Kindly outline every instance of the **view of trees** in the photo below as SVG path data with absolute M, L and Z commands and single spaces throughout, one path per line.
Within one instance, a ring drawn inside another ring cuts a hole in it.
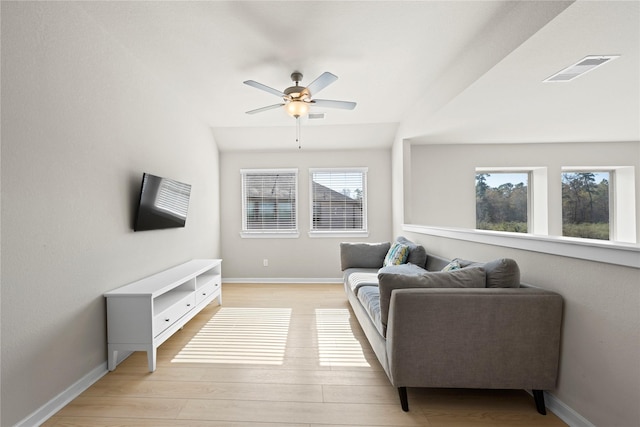
M 609 173 L 597 173 L 602 180 L 597 184 L 596 174 L 589 172 L 578 172 L 576 173 L 562 173 L 562 196 L 563 236 L 609 240 L 610 236 L 609 225 Z
M 492 187 L 487 183 L 487 179 L 491 174 L 476 174 L 476 228 L 487 230 L 519 232 L 526 233 L 528 228 L 527 225 L 527 214 L 528 188 L 525 182 L 515 183 L 507 182 L 496 187 Z M 522 174 L 525 179 L 526 182 L 526 174 Z
M 344 188 L 341 193 L 345 196 L 355 200 L 361 200 L 363 197 L 363 191 L 359 188 L 352 191 L 352 190 L 348 188 Z
M 610 240 L 609 211 L 609 172 L 571 172 L 562 174 L 562 210 L 563 236 L 606 240 Z M 516 183 L 519 179 L 514 179 L 515 175 L 511 174 L 503 174 L 507 177 L 511 178 L 513 182 L 505 182 L 492 187 L 488 182 L 488 178 L 493 174 L 481 173 L 476 175 L 476 229 L 517 232 L 527 233 L 528 192 L 526 174 L 522 174 L 523 182 Z M 493 173 L 497 175 L 502 173 Z

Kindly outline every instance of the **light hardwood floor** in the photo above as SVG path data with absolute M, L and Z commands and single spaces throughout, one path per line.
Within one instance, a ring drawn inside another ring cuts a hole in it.
M 401 410 L 396 389 L 391 386 L 357 323 L 353 319 L 341 285 L 325 284 L 276 285 L 224 284 L 223 289 L 223 306 L 210 305 L 158 349 L 157 371 L 148 373 L 146 353 L 136 352 L 47 421 L 45 427 L 107 426 L 200 427 L 278 426 L 289 427 L 364 426 L 566 426 L 561 420 L 549 411 L 547 417 L 537 414 L 532 396 L 521 390 L 492 390 L 408 389 L 410 410 L 406 413 Z

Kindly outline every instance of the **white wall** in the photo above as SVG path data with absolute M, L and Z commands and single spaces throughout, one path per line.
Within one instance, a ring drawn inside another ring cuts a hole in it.
M 253 281 L 261 279 L 302 279 L 306 281 L 317 279 L 337 279 L 341 277 L 339 253 L 339 243 L 343 241 L 391 241 L 391 203 L 390 150 L 333 151 L 308 151 L 302 150 L 275 152 L 221 152 L 222 251 L 224 262 L 224 280 L 248 279 Z M 369 237 L 348 238 L 344 237 L 312 238 L 307 235 L 310 228 L 309 168 L 340 167 L 359 167 L 368 166 L 367 196 Z M 267 239 L 241 238 L 242 223 L 241 198 L 241 176 L 239 171 L 244 168 L 298 168 L 298 222 L 300 237 L 293 239 Z M 269 259 L 269 267 L 263 267 L 264 258 Z
M 2 2 L 2 162 L 1 166 L 2 198 L 2 298 L 1 307 L 2 353 L 2 426 L 13 426 L 94 369 L 106 364 L 106 328 L 104 292 L 195 257 L 220 257 L 218 152 L 211 131 L 124 49 L 101 30 L 75 3 Z M 192 195 L 186 228 L 133 233 L 132 222 L 142 174 L 146 171 L 192 184 Z
M 450 219 L 464 220 L 473 224 L 474 200 L 472 180 L 475 166 L 491 166 L 487 162 L 500 166 L 517 166 L 540 162 L 549 165 L 555 173 L 560 164 L 569 166 L 562 157 L 572 152 L 576 163 L 624 162 L 638 167 L 640 143 L 618 143 L 550 145 L 440 146 L 411 147 L 411 161 L 404 158 L 404 141 L 397 139 L 393 151 L 394 202 L 411 211 L 405 217 L 402 208 L 394 209 L 394 234 L 402 234 L 426 246 L 431 252 L 450 258 L 458 257 L 484 261 L 506 256 L 516 259 L 521 269 L 523 282 L 559 292 L 565 300 L 560 370 L 557 388 L 549 391 L 575 412 L 596 426 L 636 426 L 640 420 L 640 410 L 637 404 L 640 400 L 640 367 L 640 343 L 638 336 L 640 317 L 638 306 L 640 299 L 640 271 L 633 268 L 539 253 L 401 231 L 405 218 L 416 224 L 444 226 L 465 226 Z M 404 203 L 404 186 L 408 187 L 413 198 L 409 203 Z M 411 173 L 404 175 L 405 167 Z

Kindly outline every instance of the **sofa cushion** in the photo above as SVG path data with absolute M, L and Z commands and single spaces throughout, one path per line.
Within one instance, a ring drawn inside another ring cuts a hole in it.
M 486 273 L 486 288 L 518 288 L 520 285 L 520 272 L 519 267 L 515 260 L 507 258 L 498 259 L 484 263 L 470 261 L 456 258 L 463 268 L 474 267 L 483 267 Z
M 385 336 L 386 329 L 382 323 L 381 319 L 380 302 L 380 295 L 378 287 L 363 287 L 358 293 L 357 297 L 378 331 L 383 336 Z
M 428 254 L 425 266 L 425 269 L 429 271 L 440 271 L 446 266 L 447 266 L 451 259 L 444 258 L 433 254 Z
M 409 246 L 405 245 L 398 242 L 394 242 L 390 247 L 385 257 L 383 262 L 383 266 L 398 265 L 406 263 L 409 252 Z
M 427 258 L 427 254 L 425 248 L 421 245 L 415 243 L 409 240 L 403 236 L 398 236 L 396 241 L 409 247 L 409 254 L 407 260 L 408 263 L 414 264 L 420 267 L 425 267 Z
M 383 267 L 378 270 L 378 274 L 383 273 L 396 274 L 415 275 L 425 274 L 428 271 L 423 268 L 419 266 L 410 263 L 405 264 L 386 266 Z M 377 274 L 376 277 L 377 280 Z
M 391 245 L 390 242 L 378 243 L 350 243 L 344 242 L 340 244 L 341 262 L 341 266 L 342 272 L 348 268 L 379 268 L 383 266 L 384 259 Z
M 386 273 L 379 273 L 378 277 L 380 296 L 381 322 L 386 327 L 388 318 L 390 301 L 393 290 L 399 289 L 416 288 L 481 288 L 485 287 L 486 279 L 485 270 L 481 267 L 469 267 L 461 269 L 445 272 L 429 272 L 419 275 L 409 275 Z
M 345 280 L 346 284 L 351 290 L 356 296 L 362 286 L 372 286 L 377 288 L 378 286 L 377 270 L 373 269 L 357 269 L 353 268 L 345 271 Z

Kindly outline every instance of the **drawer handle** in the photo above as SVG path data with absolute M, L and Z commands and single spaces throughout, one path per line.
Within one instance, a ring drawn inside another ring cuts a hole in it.
M 192 305 L 189 303 L 188 302 L 186 306 L 189 307 Z
M 202 295 L 205 296 L 208 294 L 205 292 L 203 292 Z
M 168 322 L 171 320 L 168 318 L 166 318 L 165 321 Z

